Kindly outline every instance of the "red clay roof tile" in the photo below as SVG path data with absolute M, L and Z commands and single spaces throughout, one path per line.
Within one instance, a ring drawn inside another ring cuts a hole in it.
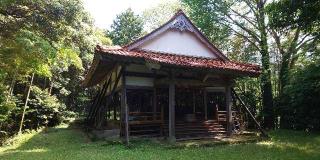
M 219 69 L 228 71 L 232 71 L 250 75 L 257 76 L 261 73 L 260 67 L 257 65 L 250 64 L 231 61 L 223 61 L 219 59 L 213 59 L 201 57 L 196 57 L 180 55 L 167 53 L 163 53 L 148 51 L 141 51 L 134 50 L 136 51 L 130 51 L 124 48 L 105 48 L 97 45 L 96 52 L 104 54 L 123 56 L 127 57 L 136 58 L 141 58 L 147 61 L 151 61 L 166 64 L 177 65 L 177 66 L 197 68 L 214 69 Z

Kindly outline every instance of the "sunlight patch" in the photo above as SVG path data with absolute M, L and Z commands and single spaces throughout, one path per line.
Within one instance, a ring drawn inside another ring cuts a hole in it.
M 270 146 L 274 145 L 274 142 L 270 141 L 265 141 L 261 142 L 256 143 L 259 145 Z
M 23 150 L 16 150 L 9 153 L 39 153 L 46 152 L 49 150 L 40 148 L 39 149 L 35 149 Z
M 30 140 L 36 135 L 40 133 L 43 129 L 39 129 L 38 131 L 31 131 L 28 133 L 24 133 L 20 135 L 18 135 L 14 137 L 11 139 L 10 139 L 6 142 L 5 143 L 4 147 L 2 147 L 0 148 L 0 152 L 1 152 L 11 149 L 15 149 L 21 146 L 26 143 Z

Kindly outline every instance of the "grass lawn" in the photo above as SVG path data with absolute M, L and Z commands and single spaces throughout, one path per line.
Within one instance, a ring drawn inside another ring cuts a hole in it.
M 284 160 L 282 159 L 299 160 L 303 159 L 312 160 L 320 160 L 320 134 L 309 134 L 301 132 L 281 130 L 270 133 L 273 138 L 269 141 L 244 144 L 216 145 L 208 147 L 195 147 L 197 146 L 187 147 L 176 146 L 152 141 L 136 141 L 132 142 L 132 146 L 128 148 L 121 144 L 104 141 L 92 142 L 81 131 L 70 128 L 66 124 L 55 128 L 51 128 L 45 132 L 35 132 L 24 134 L 13 139 L 11 145 L 0 148 L 0 159 L 3 160 L 9 159 L 20 160 L 61 159 L 66 159 L 70 160 L 77 159 L 128 159 L 132 160 L 153 159 L 172 159 L 176 160 L 180 159 L 184 160 L 191 159 L 226 159 L 230 160 L 237 159 L 251 159 L 256 160 L 264 159 L 276 160 L 274 159 Z

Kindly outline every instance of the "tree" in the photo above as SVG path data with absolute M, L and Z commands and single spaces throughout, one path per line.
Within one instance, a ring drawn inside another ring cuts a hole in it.
M 184 2 L 193 10 L 202 10 L 200 8 L 204 6 L 212 10 L 209 15 L 211 15 L 214 17 L 223 17 L 218 19 L 212 18 L 215 23 L 228 27 L 234 34 L 242 37 L 251 43 L 260 54 L 261 58 L 262 71 L 261 78 L 261 83 L 262 101 L 263 107 L 264 127 L 272 129 L 274 126 L 274 115 L 273 100 L 271 78 L 270 64 L 269 45 L 267 39 L 268 34 L 267 33 L 266 14 L 265 9 L 266 1 L 264 0 L 250 1 L 252 0 L 245 0 L 241 2 L 235 1 L 213 0 L 200 1 L 196 0 L 185 0 Z M 238 6 L 242 6 L 241 8 Z
M 319 29 L 320 17 L 320 1 L 318 0 L 301 0 L 297 1 L 285 0 L 281 0 L 279 1 L 275 1 L 269 4 L 268 4 L 267 8 L 269 13 L 270 23 L 270 25 L 274 28 L 289 28 L 293 29 L 302 28 L 300 29 L 306 32 L 312 32 L 316 34 L 320 34 L 319 32 L 320 28 Z
M 230 44 L 227 42 L 230 42 L 229 37 L 231 33 L 229 26 L 228 26 L 224 24 L 220 23 L 220 21 L 224 21 L 225 17 L 225 16 L 216 11 L 220 8 L 218 8 L 214 5 L 213 4 L 217 2 L 213 0 L 182 0 L 183 4 L 186 5 L 187 14 L 191 17 L 190 18 L 195 24 L 206 36 L 210 41 L 220 49 L 224 50 L 228 50 Z M 224 11 L 227 12 L 229 11 Z
M 310 131 L 320 131 L 320 98 L 320 73 L 319 56 L 320 51 L 318 48 L 317 54 L 314 58 L 306 61 L 304 65 L 291 70 L 289 76 L 289 81 L 283 91 L 283 95 L 280 101 L 279 109 L 278 109 L 281 116 L 281 121 L 280 125 L 282 128 L 303 130 Z
M 281 96 L 285 86 L 289 81 L 289 76 L 290 72 L 294 67 L 297 61 L 300 57 L 304 55 L 308 52 L 310 53 L 311 49 L 319 42 L 320 36 L 320 26 L 319 28 L 320 20 L 320 2 L 311 0 L 294 1 L 286 0 L 282 0 L 268 4 L 267 9 L 269 21 L 270 31 L 271 34 L 274 39 L 277 48 L 281 56 L 280 68 L 279 73 L 279 91 Z
M 142 35 L 143 27 L 143 22 L 141 17 L 137 15 L 135 15 L 133 11 L 129 8 L 122 13 L 116 16 L 116 18 L 111 26 L 111 30 L 107 32 L 107 36 L 111 38 L 114 45 L 125 45 L 140 37 Z
M 159 27 L 169 20 L 179 9 L 183 9 L 185 11 L 187 10 L 181 3 L 180 1 L 174 1 L 166 2 L 164 1 L 156 6 L 149 8 L 143 11 L 142 18 L 144 22 L 144 30 L 145 28 L 146 32 L 150 32 L 155 29 Z
M 28 96 L 27 92 L 29 77 L 34 74 L 34 81 L 33 86 L 30 91 L 32 96 L 34 88 L 42 89 L 41 94 L 47 92 L 48 96 L 38 96 L 42 98 L 54 99 L 62 104 L 68 103 L 67 110 L 84 110 L 79 108 L 84 108 L 84 101 L 90 98 L 77 99 L 79 96 L 86 97 L 90 96 L 90 91 L 82 89 L 79 85 L 83 78 L 84 68 L 88 68 L 91 63 L 93 50 L 97 43 L 102 43 L 107 45 L 111 43 L 110 39 L 102 35 L 102 33 L 93 27 L 93 21 L 84 8 L 80 0 L 61 0 L 43 1 L 37 0 L 33 1 L 25 0 L 3 0 L 0 5 L 0 83 L 3 88 L 7 89 L 5 96 L 11 95 L 20 101 L 24 101 L 26 105 L 22 106 L 21 103 L 16 103 L 16 109 L 11 112 L 6 111 L 2 113 L 12 114 L 5 117 L 20 117 L 12 119 L 14 123 L 7 125 L 14 126 L 21 120 L 22 108 L 26 108 L 26 114 L 30 113 L 27 108 L 37 104 L 32 103 L 28 103 Z M 0 129 L 12 132 L 17 131 L 4 125 L 0 125 Z M 1 101 L 0 106 L 8 108 L 7 101 Z M 26 118 L 35 118 L 35 117 L 26 116 Z M 39 112 L 40 107 L 35 107 Z M 25 95 L 20 98 L 20 94 Z M 39 102 L 45 101 L 40 99 Z M 40 112 L 45 114 L 48 112 Z

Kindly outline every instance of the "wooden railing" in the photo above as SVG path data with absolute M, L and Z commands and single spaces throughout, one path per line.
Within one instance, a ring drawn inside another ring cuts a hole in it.
M 226 121 L 227 112 L 225 111 L 218 111 L 217 109 L 216 114 L 216 118 L 217 120 L 222 122 Z M 232 119 L 235 119 L 237 116 L 237 111 L 232 111 Z
M 162 123 L 163 121 L 163 116 L 162 112 L 129 112 L 129 124 L 147 124 L 158 123 Z

